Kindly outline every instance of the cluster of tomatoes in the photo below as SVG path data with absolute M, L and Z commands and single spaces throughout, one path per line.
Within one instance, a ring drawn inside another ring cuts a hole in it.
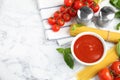
M 120 61 L 116 61 L 114 62 L 113 62 L 111 66 L 109 68 L 105 68 L 99 71 L 98 75 L 100 79 L 101 80 L 120 80 Z
M 74 18 L 77 14 L 77 10 L 83 7 L 83 6 L 87 6 L 91 8 L 94 12 L 97 12 L 99 9 L 99 5 L 94 2 L 94 0 L 64 0 L 64 5 L 60 7 L 60 9 L 58 11 L 54 12 L 53 16 L 48 18 L 48 22 L 51 26 L 51 29 L 55 32 L 59 31 L 60 30 L 60 26 L 61 28 L 65 23 L 66 22 L 70 21 L 73 16 Z

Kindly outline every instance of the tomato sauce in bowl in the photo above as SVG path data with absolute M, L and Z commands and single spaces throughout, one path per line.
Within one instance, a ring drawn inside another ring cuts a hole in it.
M 83 33 L 79 35 L 74 39 L 72 43 L 72 48 L 71 46 L 72 50 L 72 53 L 75 58 L 80 62 L 90 65 L 95 64 L 99 62 L 104 58 L 105 54 L 105 45 L 104 41 L 98 34 L 89 32 L 84 32 L 86 33 Z

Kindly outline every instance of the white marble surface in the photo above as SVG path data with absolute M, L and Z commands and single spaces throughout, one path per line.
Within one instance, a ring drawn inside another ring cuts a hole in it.
M 73 70 L 69 69 L 66 65 L 64 61 L 62 56 L 55 50 L 58 46 L 59 47 L 54 41 L 46 41 L 45 38 L 43 27 L 40 16 L 39 16 L 37 8 L 34 0 L 0 0 L 0 80 L 69 80 L 73 77 L 75 72 L 80 68 L 82 68 L 84 67 L 76 62 L 75 61 L 75 66 Z
M 34 0 L 0 0 L 0 80 L 70 80 L 70 79 L 74 74 L 75 71 L 80 67 L 78 63 L 76 61 L 75 66 L 76 67 L 72 70 L 67 67 L 69 66 L 66 66 L 64 61 L 62 57 L 55 49 L 58 47 L 60 47 L 53 41 L 54 42 L 49 42 L 45 40 L 43 27 L 41 21 L 40 17 L 36 8 L 36 5 Z

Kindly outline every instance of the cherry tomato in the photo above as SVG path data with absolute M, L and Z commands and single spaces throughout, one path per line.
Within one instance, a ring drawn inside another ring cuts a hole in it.
M 99 9 L 99 5 L 94 2 L 91 6 L 90 4 L 90 9 L 91 7 L 94 12 L 95 14 Z
M 83 2 L 82 2 L 78 0 L 74 2 L 73 8 L 77 10 L 81 8 L 82 6 L 83 8 Z
M 57 19 L 61 18 L 62 15 L 60 11 L 56 11 L 54 14 L 54 18 Z
M 75 17 L 77 15 L 77 11 L 75 9 L 71 8 L 69 9 L 69 13 L 71 17 Z
M 120 77 L 116 77 L 118 78 L 114 78 L 114 80 L 120 80 Z
M 88 0 L 83 0 L 81 1 L 86 2 Z
M 72 5 L 74 1 L 75 0 L 64 0 L 64 4 L 68 7 L 72 6 Z
M 68 13 L 64 13 L 66 14 L 63 14 L 63 18 L 66 22 L 70 21 L 71 17 Z
M 60 26 L 58 24 L 54 24 L 53 26 L 52 24 L 52 29 L 54 32 L 58 32 L 60 30 Z
M 99 71 L 98 76 L 100 79 L 101 80 L 113 80 L 112 75 L 111 76 L 110 72 L 108 68 L 103 68 L 103 69 Z
M 87 2 L 83 2 L 83 6 L 88 6 L 89 8 L 90 4 Z
M 119 75 L 120 73 L 120 61 L 116 61 L 112 63 L 111 67 L 110 67 L 114 74 Z
M 93 5 L 94 3 L 94 1 L 92 0 L 87 0 L 86 3 L 87 6 L 89 7 Z
M 90 3 L 94 2 L 94 0 L 87 0 L 88 3 Z
M 63 13 L 61 14 L 68 13 L 69 9 L 69 7 L 67 7 L 64 5 L 60 7 L 60 12 Z
M 65 24 L 64 19 L 58 19 L 57 22 L 58 25 L 63 26 Z
M 49 19 L 48 17 L 48 23 L 52 25 L 56 23 L 56 19 L 54 17 L 50 17 Z
M 94 2 L 94 0 L 82 0 L 84 5 L 85 6 L 91 7 L 89 6 L 92 5 Z
M 60 7 L 60 12 L 63 12 L 68 8 L 64 5 Z

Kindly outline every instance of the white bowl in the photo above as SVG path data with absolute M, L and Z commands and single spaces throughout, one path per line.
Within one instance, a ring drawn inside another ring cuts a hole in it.
M 71 46 L 71 51 L 74 58 L 80 63 L 84 65 L 93 65 L 97 64 L 103 60 L 105 58 L 106 54 L 106 47 L 104 39 L 99 35 L 97 33 L 89 32 L 85 32 L 78 34 L 73 40 Z M 77 58 L 74 52 L 74 45 L 77 39 L 81 37 L 82 36 L 85 35 L 91 35 L 99 39 L 103 45 L 103 51 L 104 49 L 103 54 L 100 59 L 94 62 L 90 63 L 84 62 Z

